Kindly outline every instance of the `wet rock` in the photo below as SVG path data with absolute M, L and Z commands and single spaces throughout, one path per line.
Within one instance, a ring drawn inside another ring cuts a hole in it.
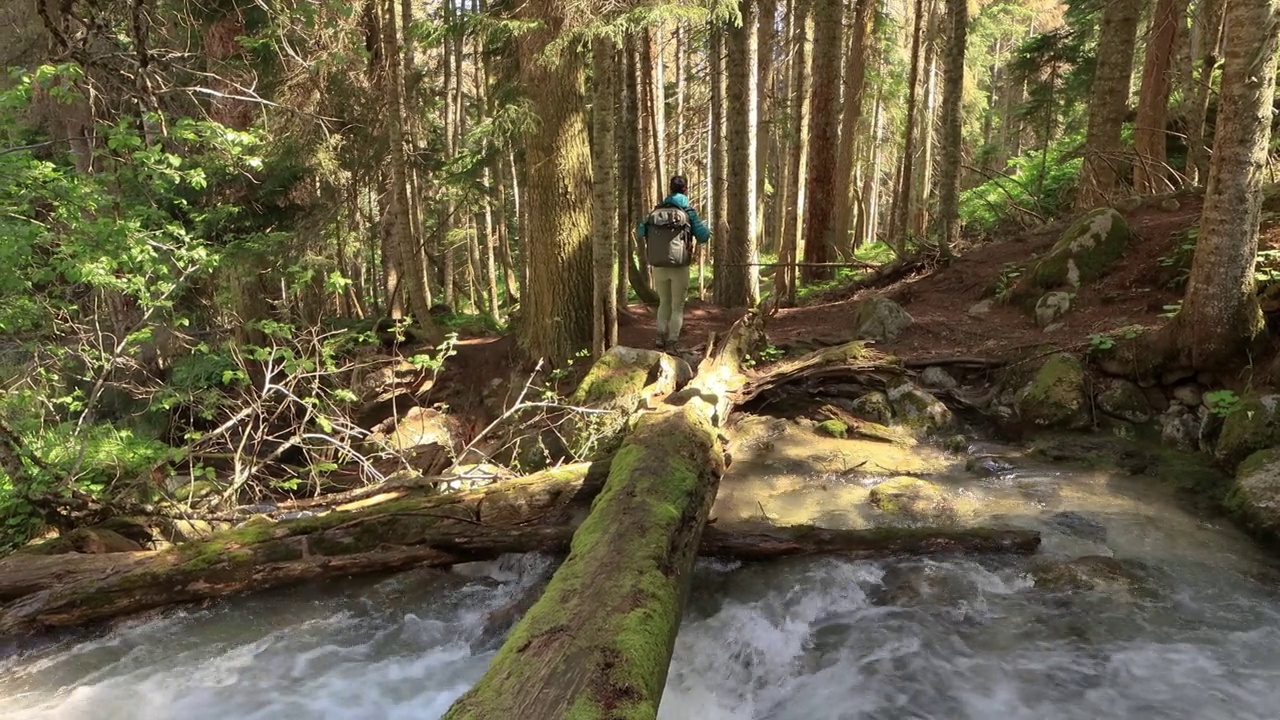
M 888 564 L 879 582 L 868 588 L 868 598 L 873 604 L 883 607 L 913 607 L 927 604 L 931 606 L 953 606 L 963 601 L 969 590 L 961 580 L 947 573 L 944 569 L 930 563 L 911 561 Z
M 1159 421 L 1161 428 L 1162 441 L 1166 444 L 1187 451 L 1195 451 L 1199 446 L 1200 418 L 1184 405 L 1174 404 L 1160 417 Z
M 1183 384 L 1173 389 L 1172 396 L 1176 401 L 1188 407 L 1193 408 L 1201 405 L 1203 400 L 1203 390 L 1198 384 Z
M 966 461 L 965 467 L 967 471 L 979 477 L 990 477 L 999 475 L 1010 471 L 1014 468 L 1008 463 L 1004 462 L 993 456 L 971 456 Z
M 1243 520 L 1251 529 L 1274 536 L 1280 533 L 1280 448 L 1270 448 L 1250 454 L 1239 466 L 1232 486 L 1227 495 L 1226 507 Z
M 1073 295 L 1065 292 L 1051 292 L 1044 294 L 1036 304 L 1034 311 L 1036 322 L 1039 327 L 1047 329 L 1070 310 Z
M 1219 462 L 1232 469 L 1255 452 L 1280 445 L 1280 395 L 1248 396 L 1224 419 L 1214 455 Z
M 1052 561 L 1039 563 L 1031 567 L 1030 572 L 1037 588 L 1052 592 L 1091 592 L 1104 593 L 1118 600 L 1133 601 L 1151 592 L 1140 564 L 1132 561 L 1127 562 L 1104 556 L 1086 556 L 1063 562 Z
M 1022 297 L 1035 297 L 1037 291 L 1065 288 L 1075 289 L 1104 275 L 1124 254 L 1132 237 L 1132 232 L 1121 214 L 1112 208 L 1099 208 L 1088 213 L 1067 230 L 1050 251 L 1033 265 L 1019 285 Z
M 857 302 L 853 309 L 854 338 L 881 342 L 892 342 L 906 329 L 914 323 L 914 319 L 897 303 L 887 298 L 873 297 Z
M 1085 392 L 1085 377 L 1083 365 L 1077 357 L 1066 354 L 1058 354 L 1048 359 L 1031 381 L 1018 392 L 1016 399 L 1016 407 L 1021 418 L 1036 426 L 1048 428 L 1082 429 L 1090 425 L 1091 419 Z
M 920 376 L 921 384 L 925 387 L 933 389 L 951 389 L 958 386 L 958 382 L 943 368 L 936 366 L 932 366 L 925 369 Z
M 1107 415 L 1136 424 L 1148 422 L 1151 418 L 1151 412 L 1144 393 L 1136 384 L 1122 379 L 1111 379 L 1097 397 L 1098 407 Z
M 869 496 L 869 503 L 882 513 L 913 522 L 930 525 L 938 525 L 947 524 L 955 520 L 956 514 L 954 506 L 940 488 L 934 484 L 921 479 L 907 476 L 902 476 L 889 479 L 871 488 Z
M 949 408 L 930 393 L 909 382 L 904 382 L 888 390 L 887 396 L 899 424 L 919 431 L 927 435 L 945 431 L 954 425 L 955 419 Z
M 980 317 L 989 314 L 994 304 L 993 300 L 983 300 L 970 307 L 967 312 L 971 317 Z
M 852 402 L 851 411 L 858 416 L 874 422 L 886 425 L 890 424 L 894 418 L 893 407 L 887 394 L 879 391 L 873 391 L 864 394 Z
M 1060 511 L 1052 514 L 1048 520 L 1049 524 L 1064 534 L 1084 540 L 1101 543 L 1107 540 L 1107 531 L 1105 525 L 1099 521 L 1074 511 Z

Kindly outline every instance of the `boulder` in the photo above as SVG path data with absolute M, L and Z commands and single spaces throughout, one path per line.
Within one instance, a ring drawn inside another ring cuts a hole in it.
M 1062 288 L 1076 289 L 1104 275 L 1125 253 L 1132 237 L 1132 231 L 1120 213 L 1110 208 L 1099 208 L 1086 214 L 1067 230 L 1049 252 L 1035 263 L 1019 283 L 1019 295 L 1033 297 L 1044 291 Z
M 444 414 L 429 408 L 413 407 L 395 423 L 395 429 L 389 433 L 379 432 L 370 435 L 369 440 L 373 443 L 384 446 L 396 452 L 404 452 L 425 446 L 436 445 L 447 448 L 452 445 L 452 435 L 448 420 Z
M 1017 394 L 1015 401 L 1019 416 L 1033 425 L 1044 428 L 1083 429 L 1091 424 L 1090 411 L 1086 395 L 1084 367 L 1079 359 L 1070 354 L 1058 354 L 1049 358 L 1030 381 Z
M 881 297 L 873 297 L 855 303 L 853 311 L 854 338 L 884 342 L 892 342 L 906 329 L 914 323 L 914 319 L 899 305 L 890 299 Z
M 956 419 L 948 407 L 931 394 L 908 381 L 904 381 L 888 390 L 887 396 L 898 423 L 928 435 L 939 433 L 952 427 Z
M 1194 408 L 1202 404 L 1203 398 L 1203 389 L 1197 384 L 1192 383 L 1180 385 L 1173 390 L 1172 394 L 1174 399 L 1186 406 Z
M 1248 396 L 1224 419 L 1215 454 L 1217 460 L 1227 467 L 1233 469 L 1246 458 L 1257 451 L 1280 445 L 1280 395 Z
M 952 389 L 958 386 L 958 382 L 948 373 L 943 368 L 936 366 L 930 366 L 921 373 L 920 379 L 923 386 L 928 388 L 946 390 Z
M 1148 422 L 1151 418 L 1151 411 L 1144 392 L 1134 383 L 1121 379 L 1111 379 L 1097 397 L 1097 405 L 1106 415 L 1136 424 Z
M 1093 592 L 1104 593 L 1120 600 L 1133 601 L 1150 594 L 1151 589 L 1143 576 L 1140 565 L 1104 556 L 1086 556 L 1063 562 L 1051 561 L 1038 563 L 1029 570 L 1037 588 L 1053 592 Z
M 853 401 L 851 410 L 857 415 L 871 421 L 886 425 L 890 424 L 894 420 L 893 407 L 887 394 L 879 391 L 873 391 L 862 395 Z
M 1047 329 L 1056 324 L 1058 319 L 1069 311 L 1073 298 L 1073 294 L 1065 292 L 1056 291 L 1044 294 L 1037 303 L 1034 311 L 1036 322 L 1039 327 Z
M 1280 533 L 1280 448 L 1269 448 L 1251 454 L 1240 465 L 1226 499 L 1226 506 L 1252 530 L 1274 536 Z
M 1201 421 L 1197 414 L 1181 404 L 1173 404 L 1159 419 L 1161 430 L 1162 441 L 1166 444 L 1179 449 L 1192 452 L 1198 449 Z
M 943 491 L 934 484 L 922 479 L 901 475 L 882 482 L 870 488 L 869 503 L 881 512 L 912 523 L 928 525 L 943 525 L 955 521 L 956 510 Z
M 967 312 L 971 317 L 980 317 L 989 314 L 994 304 L 993 300 L 983 300 L 971 306 Z

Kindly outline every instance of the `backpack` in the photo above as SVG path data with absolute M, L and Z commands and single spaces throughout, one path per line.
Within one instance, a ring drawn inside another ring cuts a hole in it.
M 689 265 L 692 260 L 692 246 L 693 242 L 692 229 L 688 214 L 685 210 L 673 204 L 664 203 L 659 205 L 650 213 L 645 222 L 645 257 L 649 265 L 657 267 L 681 267 Z

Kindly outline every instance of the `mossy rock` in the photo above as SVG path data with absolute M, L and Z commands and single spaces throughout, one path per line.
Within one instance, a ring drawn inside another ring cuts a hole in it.
M 1112 417 L 1132 423 L 1141 424 L 1150 421 L 1152 416 L 1151 409 L 1144 392 L 1134 383 L 1121 379 L 1112 379 L 1097 396 L 1097 405 L 1103 412 Z
M 1241 463 L 1224 503 L 1227 509 L 1250 529 L 1274 538 L 1280 538 L 1280 448 L 1270 448 L 1253 453 Z
M 925 435 L 934 435 L 949 431 L 955 424 L 955 417 L 948 407 L 928 392 L 909 382 L 903 382 L 891 388 L 887 395 L 898 424 L 920 432 Z
M 1123 257 L 1133 236 L 1132 231 L 1122 215 L 1112 208 L 1099 208 L 1084 215 L 1065 232 L 1049 252 L 1035 263 L 1020 282 L 1017 295 L 1030 298 L 1038 297 L 1043 291 L 1064 288 L 1076 289 L 1106 274 L 1114 264 Z
M 835 438 L 844 439 L 848 437 L 849 428 L 847 424 L 837 419 L 830 419 L 818 424 L 814 429 L 818 432 Z
M 1017 409 L 1023 420 L 1041 428 L 1083 429 L 1091 425 L 1091 420 L 1085 387 L 1086 381 L 1083 364 L 1074 355 L 1058 354 L 1049 358 L 1032 379 L 1016 396 Z
M 915 477 L 899 476 L 882 482 L 871 488 L 869 495 L 870 504 L 884 514 L 915 523 L 933 525 L 944 525 L 954 523 L 957 514 L 955 508 L 945 493 L 935 484 Z
M 857 302 L 853 308 L 853 318 L 854 336 L 860 339 L 882 342 L 891 342 L 915 322 L 912 316 L 896 302 L 884 297 L 873 297 Z
M 1255 452 L 1280 445 L 1280 395 L 1248 396 L 1225 418 L 1215 452 L 1216 459 L 1229 469 L 1234 469 L 1243 461 Z
M 858 416 L 883 425 L 887 425 L 894 421 L 894 412 L 888 396 L 884 392 L 873 391 L 860 396 L 852 402 L 851 409 Z

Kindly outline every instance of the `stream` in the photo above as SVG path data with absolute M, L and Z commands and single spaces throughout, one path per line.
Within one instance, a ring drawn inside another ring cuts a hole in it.
M 1042 531 L 1044 544 L 1034 557 L 897 558 L 862 562 L 829 557 L 753 565 L 699 561 L 661 707 L 662 720 L 824 720 L 1117 718 L 1274 719 L 1280 714 L 1280 573 L 1255 544 L 1225 521 L 1191 513 L 1160 478 L 1066 467 L 994 447 L 984 451 L 1007 453 L 991 473 L 965 471 L 964 461 L 924 447 L 890 457 L 884 444 L 819 438 L 804 428 L 760 418 L 735 432 L 734 462 L 712 514 L 721 519 L 764 513 L 776 521 L 852 526 L 882 523 L 867 501 L 868 489 L 888 476 L 925 470 L 949 494 L 955 522 L 980 524 L 996 521 Z M 481 638 L 486 617 L 550 575 L 552 560 L 530 554 L 461 567 L 448 574 L 425 572 L 294 588 L 131 620 L 93 636 L 70 637 L 0 659 L 0 717 L 13 720 L 437 719 L 485 670 L 500 638 Z

